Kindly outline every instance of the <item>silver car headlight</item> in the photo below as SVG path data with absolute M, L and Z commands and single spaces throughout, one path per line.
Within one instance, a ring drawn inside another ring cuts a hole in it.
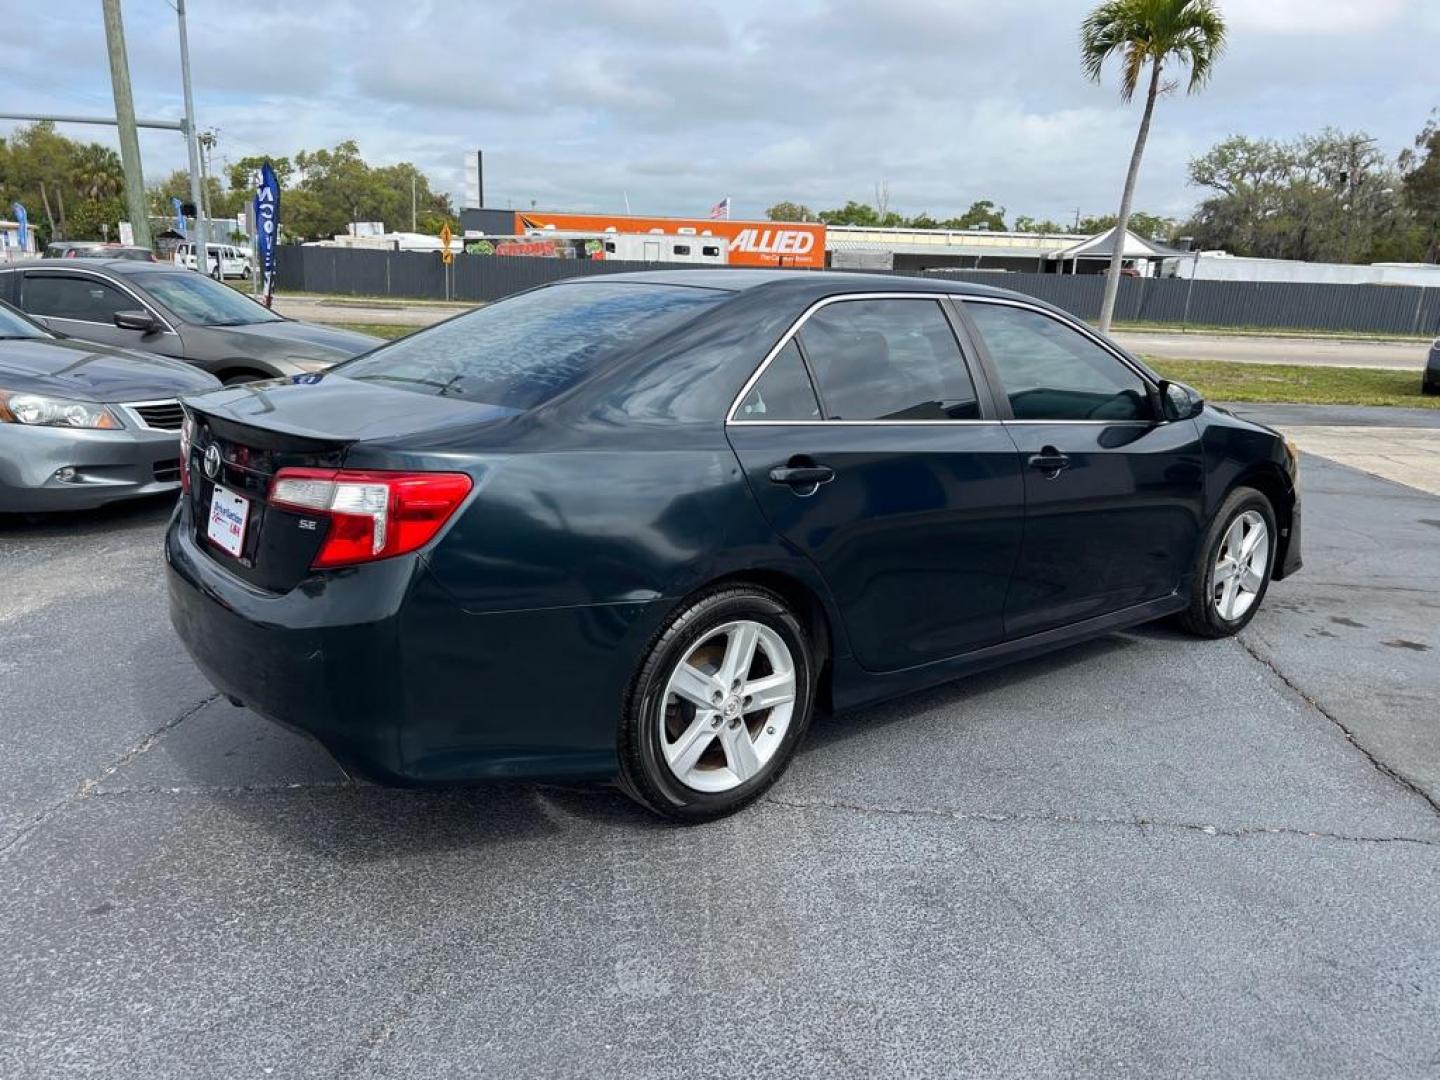
M 43 395 L 0 390 L 0 423 L 14 423 L 31 426 L 66 427 L 88 429 L 119 429 L 124 426 L 116 415 L 106 406 L 94 403 L 75 401 Z

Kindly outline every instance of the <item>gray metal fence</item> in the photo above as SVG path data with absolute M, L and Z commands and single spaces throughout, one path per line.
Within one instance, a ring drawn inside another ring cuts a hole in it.
M 1319 330 L 1397 334 L 1440 334 L 1440 289 L 1394 286 L 1124 278 L 1121 283 L 1115 318 L 1122 322 Z M 281 290 L 396 298 L 442 299 L 448 294 L 444 268 L 437 254 L 291 246 L 280 247 L 277 284 Z M 449 296 L 456 300 L 489 301 L 566 277 L 654 269 L 655 263 L 458 255 L 450 273 Z M 1042 299 L 1090 321 L 1098 316 L 1103 288 L 1103 276 L 953 271 L 935 275 L 1010 289 Z

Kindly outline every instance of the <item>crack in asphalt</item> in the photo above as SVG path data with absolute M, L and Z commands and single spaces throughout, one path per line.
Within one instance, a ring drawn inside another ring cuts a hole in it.
M 96 794 L 99 784 L 151 749 L 169 732 L 219 698 L 220 694 L 216 691 L 186 708 L 143 737 L 93 777 L 82 780 L 76 789 L 42 810 L 0 842 L 0 855 L 7 853 L 25 837 L 73 803 Z
M 1163 829 L 1199 833 L 1209 836 L 1241 839 L 1261 835 L 1276 835 L 1354 843 L 1381 844 L 1411 844 L 1426 847 L 1440 847 L 1440 840 L 1403 836 L 1368 836 L 1306 830 L 1290 826 L 1249 826 L 1227 827 L 1210 824 L 1170 821 L 1140 817 L 1132 818 L 1089 817 L 1059 814 L 1014 814 L 872 804 L 843 800 L 811 799 L 787 799 L 770 794 L 760 801 L 791 809 L 820 809 L 899 817 L 926 818 L 956 823 L 1060 825 Z
M 1361 742 L 1352 729 L 1287 675 L 1272 658 L 1262 653 L 1242 636 L 1236 635 L 1235 639 L 1246 653 L 1273 673 L 1279 680 L 1340 731 L 1348 743 L 1364 756 L 1377 771 L 1423 800 L 1432 811 L 1440 815 L 1440 801 L 1417 783 L 1381 759 Z

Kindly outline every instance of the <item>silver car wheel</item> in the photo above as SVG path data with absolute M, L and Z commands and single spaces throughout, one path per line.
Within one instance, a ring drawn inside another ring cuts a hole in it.
M 661 739 L 663 756 L 671 772 L 681 783 L 697 791 L 716 793 L 733 789 L 759 774 L 780 748 L 790 724 L 796 701 L 796 668 L 790 651 L 777 631 L 758 621 L 740 620 L 719 626 L 691 649 L 670 674 L 662 704 Z
M 1270 551 L 1269 531 L 1264 517 L 1256 510 L 1247 510 L 1235 518 L 1222 539 L 1212 577 L 1212 595 L 1216 610 L 1222 619 L 1232 622 L 1244 616 L 1256 600 L 1264 584 L 1269 565 Z

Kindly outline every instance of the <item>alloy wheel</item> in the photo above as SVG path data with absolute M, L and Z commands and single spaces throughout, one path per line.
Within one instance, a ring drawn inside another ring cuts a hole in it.
M 662 704 L 661 743 L 664 760 L 674 777 L 693 790 L 712 793 L 728 791 L 759 775 L 783 743 L 792 718 L 796 697 L 796 668 L 790 651 L 777 631 L 758 621 L 740 620 L 721 625 L 690 649 L 669 676 Z
M 1247 510 L 1235 518 L 1222 539 L 1212 577 L 1212 596 L 1215 607 L 1221 618 L 1229 622 L 1241 619 L 1255 602 L 1264 585 L 1269 565 L 1270 549 L 1269 531 L 1264 518 L 1257 510 Z

